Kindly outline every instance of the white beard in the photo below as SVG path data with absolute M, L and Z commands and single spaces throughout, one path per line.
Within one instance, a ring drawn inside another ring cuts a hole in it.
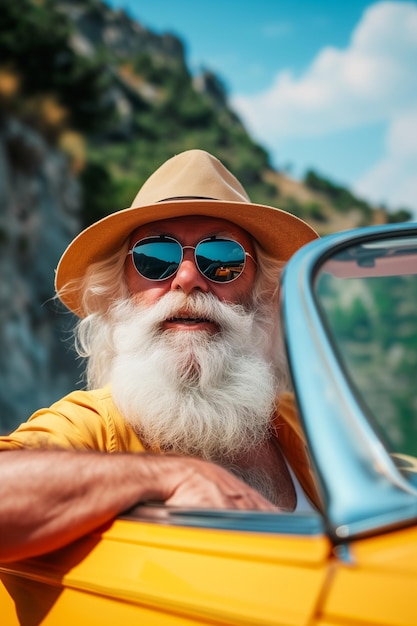
M 118 410 L 138 434 L 147 449 L 194 456 L 226 464 L 257 446 L 269 435 L 271 419 L 279 386 L 275 370 L 267 356 L 271 351 L 269 331 L 264 324 L 265 316 L 246 311 L 243 306 L 223 303 L 209 293 L 186 297 L 182 292 L 170 292 L 151 307 L 125 300 L 112 309 L 114 328 L 113 336 L 115 355 L 112 366 L 111 383 L 113 398 Z M 212 334 L 204 331 L 184 330 L 162 330 L 163 322 L 186 310 L 192 317 L 209 319 L 218 325 L 219 332 Z

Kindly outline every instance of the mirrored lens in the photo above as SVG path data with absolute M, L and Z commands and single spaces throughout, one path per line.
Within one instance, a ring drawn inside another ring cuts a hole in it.
M 220 283 L 229 282 L 236 279 L 243 271 L 245 264 L 245 252 L 242 246 L 237 242 L 230 240 L 215 239 L 203 241 L 197 245 L 195 253 L 197 265 L 202 274 L 212 281 Z
M 182 257 L 182 249 L 179 243 L 174 240 L 166 239 L 165 240 L 148 238 L 135 244 L 132 253 L 133 262 L 138 272 L 147 279 L 154 280 L 162 280 L 170 277 L 177 271 Z

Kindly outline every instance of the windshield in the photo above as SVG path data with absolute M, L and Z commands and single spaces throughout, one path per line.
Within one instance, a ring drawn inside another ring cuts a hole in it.
M 315 294 L 326 325 L 346 372 L 360 399 L 401 469 L 411 468 L 410 479 L 416 482 L 417 434 L 417 237 L 408 237 L 355 245 L 336 254 L 322 265 L 316 277 Z

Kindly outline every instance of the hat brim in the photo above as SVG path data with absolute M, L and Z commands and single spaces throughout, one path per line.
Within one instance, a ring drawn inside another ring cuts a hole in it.
M 82 279 L 90 265 L 104 260 L 120 249 L 133 231 L 144 224 L 171 218 L 195 215 L 225 219 L 241 227 L 251 235 L 269 255 L 278 260 L 286 261 L 301 247 L 318 236 L 315 230 L 302 220 L 287 212 L 273 207 L 251 203 L 193 198 L 163 201 L 146 206 L 131 207 L 111 214 L 85 229 L 72 241 L 63 254 L 56 270 L 55 287 L 63 303 L 78 316 L 82 317 L 81 293 L 76 290 L 61 291 L 68 283 Z

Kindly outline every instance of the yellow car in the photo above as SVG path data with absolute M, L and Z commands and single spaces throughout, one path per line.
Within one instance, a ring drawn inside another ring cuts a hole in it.
M 137 506 L 107 526 L 56 552 L 16 563 L 0 565 L 0 626 L 117 626 L 202 625 L 416 626 L 417 618 L 417 226 L 408 224 L 367 228 L 327 237 L 302 248 L 289 263 L 283 278 L 282 322 L 296 397 L 322 502 L 322 510 L 294 514 L 180 509 L 147 505 Z

